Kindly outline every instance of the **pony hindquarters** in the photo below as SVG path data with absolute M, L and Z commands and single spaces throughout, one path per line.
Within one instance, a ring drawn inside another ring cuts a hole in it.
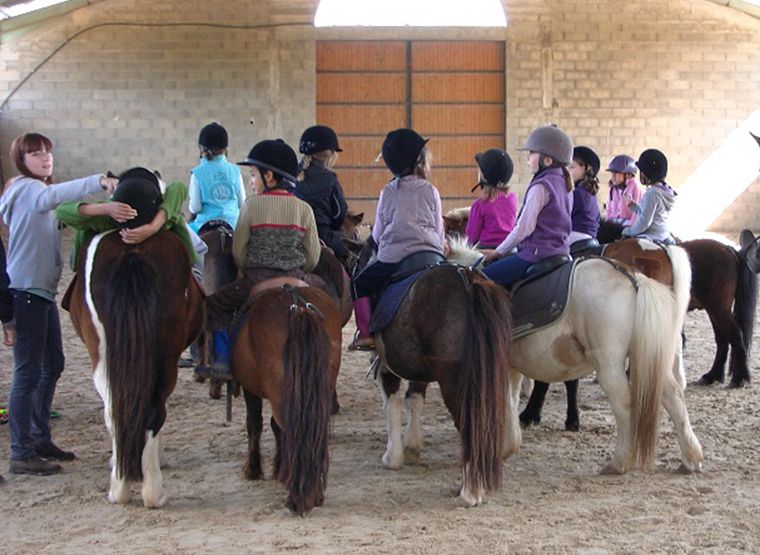
M 385 403 L 389 441 L 382 461 L 388 468 L 400 468 L 404 462 L 404 446 L 416 452 L 420 449 L 421 409 L 424 383 L 438 381 L 444 401 L 460 433 L 462 486 L 460 494 L 467 506 L 481 503 L 485 493 L 500 488 L 503 452 L 516 450 L 514 436 L 506 426 L 511 320 L 507 293 L 504 289 L 468 270 L 451 266 L 431 269 L 415 283 L 392 322 L 377 338 L 377 347 L 382 361 L 377 378 Z M 400 377 L 412 381 L 411 396 L 407 399 L 410 410 L 407 434 L 402 444 L 402 415 L 403 399 L 400 389 Z M 505 435 L 511 448 L 504 448 Z
M 277 452 L 275 456 L 275 477 L 284 483 L 288 492 L 286 507 L 300 516 L 323 503 L 329 464 L 328 440 L 332 398 L 340 365 L 341 347 L 341 318 L 335 303 L 326 293 L 312 287 L 296 288 L 286 286 L 265 291 L 253 298 L 248 318 L 241 331 L 233 352 L 233 368 L 236 378 L 245 390 L 248 413 L 249 452 L 245 467 L 249 478 L 255 479 L 261 476 L 259 451 L 261 398 L 268 398 L 272 405 L 272 427 L 277 441 Z
M 199 302 L 198 296 L 191 294 L 190 266 L 184 247 L 178 239 L 169 232 L 163 232 L 136 246 L 124 244 L 117 234 L 96 236 L 87 250 L 85 273 L 85 296 L 101 347 L 105 344 L 104 363 L 96 367 L 95 384 L 104 401 L 105 418 L 113 439 L 112 475 L 109 501 L 124 503 L 130 500 L 128 481 L 143 481 L 143 500 L 146 507 L 161 507 L 166 501 L 159 464 L 159 434 L 166 417 L 165 403 L 177 381 L 177 358 L 194 332 L 189 329 L 191 320 L 199 325 L 198 306 L 192 306 L 193 301 Z

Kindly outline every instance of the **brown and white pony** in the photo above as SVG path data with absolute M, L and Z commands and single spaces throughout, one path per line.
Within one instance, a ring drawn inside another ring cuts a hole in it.
M 118 233 L 108 232 L 96 235 L 80 253 L 76 276 L 70 299 L 70 314 L 74 327 L 86 346 L 93 366 L 95 387 L 104 402 L 104 419 L 112 438 L 111 476 L 108 498 L 111 503 L 129 503 L 131 495 L 129 482 L 141 480 L 143 504 L 150 508 L 162 507 L 167 501 L 160 468 L 160 432 L 166 418 L 166 401 L 176 385 L 178 357 L 199 333 L 203 319 L 202 295 L 191 275 L 189 256 L 181 240 L 169 231 L 162 231 L 138 245 L 125 245 Z

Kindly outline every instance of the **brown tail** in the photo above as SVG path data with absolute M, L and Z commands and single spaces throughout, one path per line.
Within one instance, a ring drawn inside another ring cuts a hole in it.
M 468 309 L 460 387 L 462 393 L 459 417 L 459 429 L 462 441 L 462 467 L 465 484 L 471 492 L 483 488 L 486 492 L 499 489 L 501 482 L 502 457 L 506 423 L 508 378 L 511 334 L 511 318 L 508 296 L 505 290 L 491 282 L 475 281 L 471 285 L 467 295 Z
M 291 307 L 289 318 L 289 333 L 284 349 L 284 382 L 281 402 L 283 427 L 281 461 L 278 479 L 284 483 L 288 491 L 286 506 L 300 516 L 323 502 L 329 464 L 328 436 L 332 393 L 329 370 L 330 352 L 330 341 L 320 316 L 312 309 L 300 305 Z

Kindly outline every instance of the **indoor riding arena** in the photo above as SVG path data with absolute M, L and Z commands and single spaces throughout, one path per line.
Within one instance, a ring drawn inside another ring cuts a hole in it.
M 115 503 L 111 473 L 113 443 L 101 398 L 104 346 L 88 350 L 60 302 L 74 276 L 69 263 L 75 232 L 60 225 L 62 273 L 57 292 L 65 365 L 52 402 L 51 429 L 56 443 L 76 454 L 57 475 L 39 476 L 12 472 L 8 409 L 14 374 L 14 347 L 0 344 L 0 508 L 0 535 L 8 553 L 712 553 L 760 552 L 759 392 L 757 298 L 758 244 L 740 240 L 760 235 L 760 138 L 760 68 L 760 0 L 233 0 L 72 0 L 52 1 L 0 0 L 0 178 L 7 191 L 19 172 L 10 151 L 15 137 L 37 131 L 52 140 L 55 160 L 54 183 L 141 167 L 159 171 L 164 183 L 188 182 L 198 159 L 198 130 L 214 121 L 229 133 L 228 161 L 241 162 L 259 140 L 281 138 L 298 152 L 302 131 L 318 123 L 336 130 L 342 151 L 334 168 L 351 211 L 364 213 L 360 236 L 366 239 L 384 186 L 393 179 L 380 154 L 384 138 L 393 129 L 411 127 L 425 138 L 433 159 L 429 179 L 439 191 L 443 212 L 473 204 L 478 176 L 474 155 L 493 148 L 507 150 L 515 165 L 509 186 L 522 204 L 532 177 L 523 146 L 534 128 L 555 124 L 602 159 L 597 200 L 604 217 L 609 193 L 607 164 L 614 156 L 658 149 L 668 156 L 667 182 L 677 193 L 669 228 L 679 241 L 706 239 L 719 244 L 751 282 L 750 319 L 739 330 L 750 378 L 732 381 L 733 344 L 722 380 L 703 379 L 727 338 L 717 319 L 695 300 L 694 285 L 708 272 L 719 285 L 728 269 L 691 259 L 692 304 L 682 331 L 686 422 L 670 419 L 671 406 L 661 403 L 653 467 L 638 464 L 623 474 L 601 472 L 615 451 L 618 428 L 601 371 L 583 376 L 578 387 L 579 430 L 566 431 L 566 392 L 562 383 L 551 384 L 540 422 L 522 429 L 521 447 L 500 463 L 500 483 L 475 504 L 463 501 L 463 477 L 470 471 L 458 426 L 465 418 L 453 418 L 436 382 L 429 386 L 422 411 L 422 448 L 407 448 L 403 466 L 387 463 L 388 429 L 408 421 L 393 422 L 375 378 L 374 352 L 348 350 L 357 329 L 353 315 L 343 327 L 336 391 L 340 409 L 329 422 L 329 463 L 323 502 L 299 517 L 286 508 L 287 491 L 273 471 L 276 449 L 269 401 L 265 401 L 261 450 L 263 479 L 247 480 L 243 466 L 249 449 L 244 394 L 227 399 L 210 397 L 208 384 L 196 381 L 192 367 L 180 367 L 161 431 L 164 504 L 145 508 L 138 481 Z M 705 456 L 696 470 L 681 465 L 682 429 L 690 424 Z M 514 380 L 503 392 L 505 429 L 518 427 L 509 399 L 517 399 Z M 438 332 L 459 323 L 450 315 L 427 325 Z M 252 195 L 249 167 L 239 166 L 247 195 Z M 14 240 L 5 224 L 0 233 L 7 252 Z M 525 407 L 529 390 L 524 379 L 518 412 Z M 297 355 L 308 362 L 322 355 L 307 350 Z M 672 378 L 670 365 L 651 370 Z M 507 377 L 510 364 L 491 371 Z M 410 399 L 407 414 L 421 408 Z M 489 429 L 479 431 L 500 446 Z

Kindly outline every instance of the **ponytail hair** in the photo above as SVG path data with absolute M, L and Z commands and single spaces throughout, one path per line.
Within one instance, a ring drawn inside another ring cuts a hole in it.
M 216 158 L 221 155 L 226 154 L 227 150 L 226 148 L 211 149 L 201 146 L 201 156 L 205 159 L 210 161 Z
M 599 189 L 599 181 L 597 176 L 591 167 L 583 162 L 576 159 L 576 163 L 580 164 L 584 169 L 584 177 L 578 182 L 577 186 L 586 189 L 590 194 L 595 196 Z
M 328 149 L 304 155 L 301 161 L 299 174 L 297 176 L 298 181 L 303 181 L 305 178 L 305 171 L 316 161 L 328 169 L 331 169 L 335 164 L 337 160 L 337 152 L 333 150 Z
M 417 176 L 427 180 L 432 166 L 432 155 L 428 147 L 424 145 L 418 157 L 416 165 L 414 169 L 413 174 Z
M 564 164 L 561 167 L 566 186 L 567 192 L 572 192 L 574 188 L 574 184 L 571 176 L 568 169 Z

